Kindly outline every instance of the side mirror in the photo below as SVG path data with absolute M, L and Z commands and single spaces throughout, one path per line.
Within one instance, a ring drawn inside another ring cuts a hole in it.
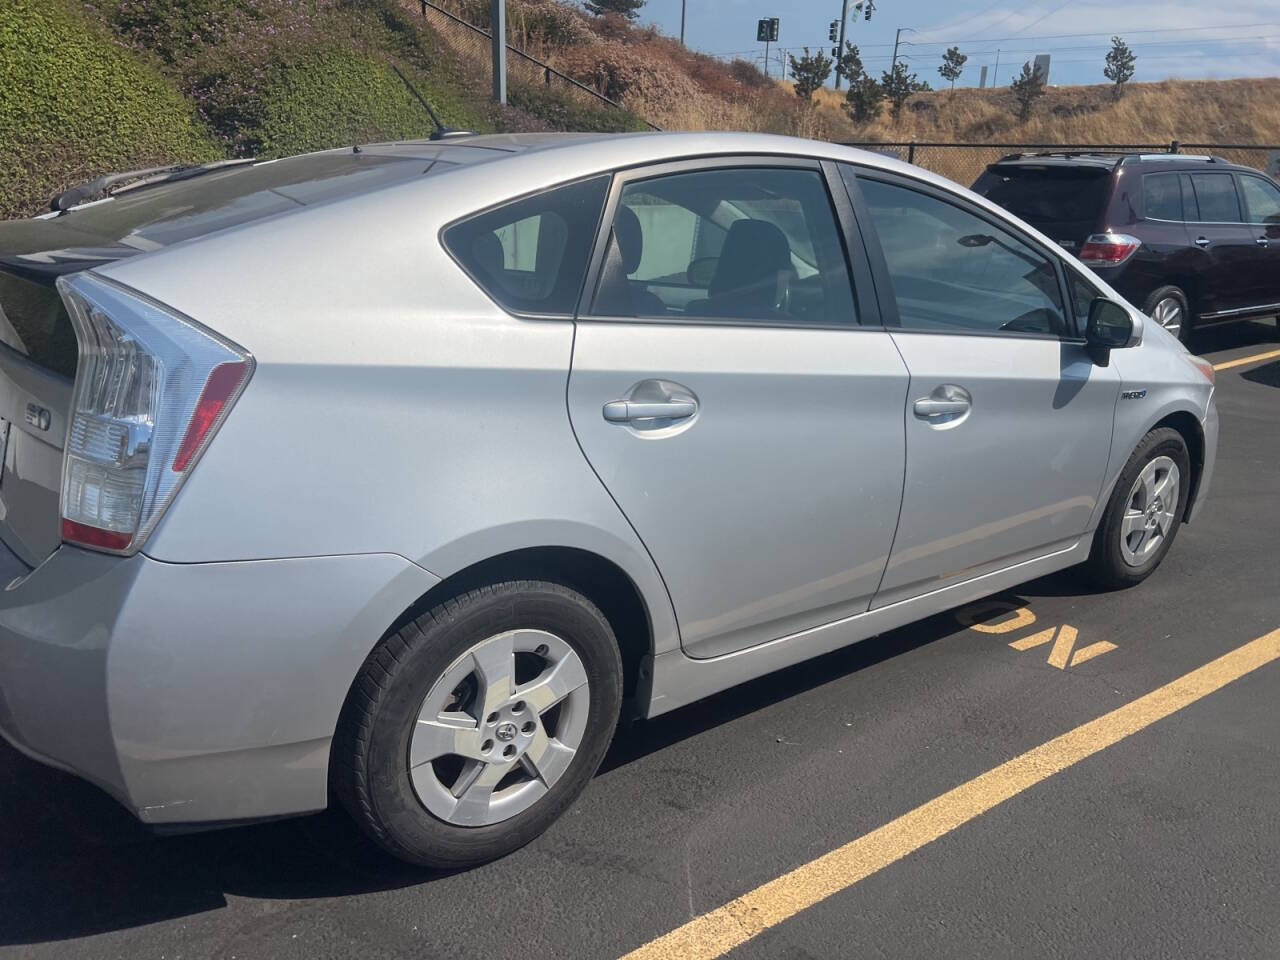
M 1097 298 L 1091 303 L 1085 335 L 1086 343 L 1092 359 L 1100 366 L 1109 366 L 1110 350 L 1136 346 L 1141 340 L 1142 326 L 1125 307 L 1106 298 Z

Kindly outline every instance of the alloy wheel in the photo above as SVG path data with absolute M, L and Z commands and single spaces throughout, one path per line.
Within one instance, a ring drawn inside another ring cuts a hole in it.
M 1180 472 L 1177 465 L 1170 457 L 1162 456 L 1154 459 L 1145 466 L 1131 489 L 1120 525 L 1120 548 L 1122 557 L 1129 566 L 1138 567 L 1146 563 L 1168 538 L 1175 522 L 1179 499 Z
M 583 741 L 589 710 L 588 680 L 582 659 L 565 640 L 542 630 L 515 630 L 492 636 L 475 644 L 453 662 L 427 692 L 411 735 L 407 760 L 411 783 L 420 802 L 437 818 L 459 826 L 484 826 L 504 821 L 528 809 L 550 790 L 569 767 Z
M 1159 301 L 1152 310 L 1152 318 L 1174 336 L 1179 336 L 1184 320 L 1184 313 L 1182 305 L 1179 300 L 1173 297 L 1168 297 Z

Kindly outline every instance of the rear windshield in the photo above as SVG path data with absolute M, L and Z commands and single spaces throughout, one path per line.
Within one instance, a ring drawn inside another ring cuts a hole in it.
M 988 169 L 974 185 L 974 191 L 998 204 L 1056 240 L 1078 239 L 1091 233 L 1101 218 L 1107 201 L 1110 170 L 1093 167 L 1044 167 L 1017 165 L 996 166 Z
M 74 378 L 78 356 L 77 343 L 72 325 L 60 297 L 55 288 L 0 272 L 0 344 L 21 354 L 46 369 L 70 379 Z

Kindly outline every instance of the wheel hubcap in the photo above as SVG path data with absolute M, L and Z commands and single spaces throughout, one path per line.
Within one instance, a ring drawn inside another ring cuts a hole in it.
M 588 680 L 581 658 L 563 639 L 541 630 L 515 630 L 479 641 L 457 659 L 427 691 L 409 743 L 408 770 L 417 798 L 429 812 L 448 823 L 465 826 L 483 826 L 512 818 L 537 802 L 566 772 L 583 740 L 589 706 Z
M 1177 465 L 1169 457 L 1158 457 L 1146 465 L 1132 487 L 1120 528 L 1120 545 L 1122 557 L 1128 565 L 1136 567 L 1143 565 L 1161 546 L 1172 530 L 1178 506 L 1180 477 Z
M 1179 301 L 1173 298 L 1167 298 L 1158 302 L 1152 312 L 1152 318 L 1176 337 L 1180 332 L 1183 321 L 1183 310 Z

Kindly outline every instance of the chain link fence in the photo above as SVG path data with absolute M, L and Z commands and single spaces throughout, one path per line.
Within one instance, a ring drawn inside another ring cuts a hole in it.
M 920 142 L 851 142 L 847 145 L 887 154 L 922 167 L 966 186 L 971 185 L 989 165 L 1011 155 L 1050 152 L 1155 153 L 1181 153 L 1216 156 L 1232 163 L 1255 168 L 1275 176 L 1280 175 L 1280 145 L 1196 144 L 1184 144 L 1175 141 L 1159 144 L 973 144 Z
M 421 14 L 432 29 L 456 52 L 475 76 L 484 78 L 484 84 L 491 86 L 493 74 L 491 34 L 430 0 L 416 0 Z M 531 88 L 539 85 L 568 97 L 585 106 L 626 111 L 623 105 L 508 43 L 507 72 L 509 89 L 523 85 Z M 640 118 L 650 129 L 659 130 L 658 126 Z

